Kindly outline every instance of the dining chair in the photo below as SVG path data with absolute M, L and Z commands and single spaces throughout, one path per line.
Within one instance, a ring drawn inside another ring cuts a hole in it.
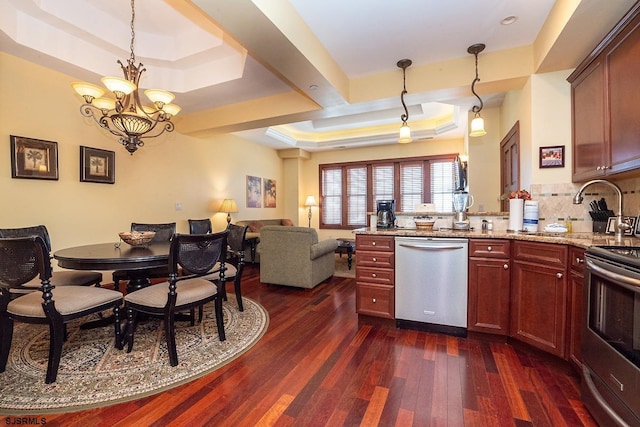
M 76 286 L 92 286 L 90 285 L 100 286 L 103 277 L 101 272 L 93 271 L 80 271 L 65 270 L 53 272 L 50 281 L 53 286 L 71 285 Z M 47 249 L 47 253 L 51 253 L 51 240 L 46 226 L 41 225 L 18 228 L 6 228 L 0 229 L 0 238 L 11 238 L 35 236 L 40 236 L 43 240 Z M 24 288 L 30 288 L 33 290 L 41 286 L 38 278 L 34 278 L 31 283 L 25 284 Z M 24 291 L 18 293 L 24 293 Z
M 190 234 L 203 234 L 212 233 L 212 225 L 211 220 L 207 218 L 208 219 L 188 219 Z
M 139 232 L 152 231 L 156 233 L 150 243 L 152 244 L 158 242 L 170 242 L 176 231 L 176 222 L 170 223 L 160 223 L 156 224 L 150 223 L 131 223 L 131 227 L 130 230 Z M 119 282 L 125 280 L 130 280 L 134 278 L 133 274 L 138 278 L 142 273 L 147 279 L 160 278 L 167 278 L 169 274 L 168 267 L 163 266 L 142 270 L 137 270 L 132 274 L 130 270 L 117 270 L 112 273 L 112 277 L 115 290 L 119 290 Z
M 226 340 L 223 321 L 222 302 L 216 285 L 203 277 L 211 272 L 212 268 L 218 263 L 221 272 L 220 279 L 223 285 L 225 280 L 224 273 L 228 231 L 210 234 L 176 234 L 171 242 L 169 258 L 169 281 L 142 288 L 125 296 L 125 307 L 127 315 L 127 323 L 126 330 L 127 352 L 132 351 L 137 314 L 141 313 L 163 316 L 170 366 L 176 366 L 178 361 L 175 332 L 175 313 L 203 306 L 210 301 L 214 301 L 216 322 L 220 341 Z M 181 270 L 190 272 L 188 275 L 179 275 Z
M 14 321 L 35 324 L 48 324 L 50 344 L 45 382 L 48 384 L 56 381 L 66 333 L 65 326 L 70 321 L 95 313 L 101 313 L 106 310 L 113 310 L 115 334 L 114 339 L 116 348 L 122 348 L 119 308 L 122 303 L 123 293 L 99 287 L 69 285 L 56 287 L 51 284 L 52 270 L 48 247 L 40 235 L 15 238 L 0 238 L 0 373 L 5 371 L 12 342 Z M 40 280 L 40 292 L 34 292 L 32 288 L 24 287 L 34 279 Z M 24 291 L 32 291 L 13 299 L 13 290 Z
M 239 311 L 244 311 L 243 306 L 241 292 L 241 279 L 245 261 L 246 234 L 249 227 L 229 223 L 227 229 L 229 233 L 227 239 L 228 247 L 226 269 L 224 272 L 225 280 L 224 285 L 220 280 L 220 272 L 218 271 L 206 277 L 218 285 L 223 300 L 227 300 L 226 287 L 226 282 L 233 280 L 234 284 L 234 289 L 238 305 Z

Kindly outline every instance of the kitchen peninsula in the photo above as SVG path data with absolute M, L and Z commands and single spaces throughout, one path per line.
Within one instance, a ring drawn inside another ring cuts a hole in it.
M 464 231 L 442 230 L 425 231 L 412 229 L 356 229 L 356 309 L 359 315 L 390 319 L 401 325 L 395 309 L 398 292 L 412 292 L 411 287 L 441 286 L 443 290 L 441 296 L 450 305 L 464 304 L 467 308 L 467 331 L 513 338 L 572 362 L 580 367 L 580 334 L 582 322 L 582 292 L 584 272 L 584 252 L 589 246 L 599 245 L 638 246 L 637 238 L 629 237 L 620 242 L 612 235 L 596 233 L 531 233 L 500 230 L 487 231 L 473 230 Z M 441 262 L 428 273 L 422 275 L 418 283 L 400 283 L 401 272 L 397 271 L 396 237 L 422 238 L 426 240 L 468 240 L 467 264 L 457 264 L 453 268 L 468 271 L 466 299 L 458 296 L 451 301 L 447 291 L 447 283 L 437 284 L 443 277 L 440 270 L 449 267 Z M 428 329 L 433 326 L 435 331 L 446 332 L 427 321 L 434 310 L 426 307 L 424 325 Z

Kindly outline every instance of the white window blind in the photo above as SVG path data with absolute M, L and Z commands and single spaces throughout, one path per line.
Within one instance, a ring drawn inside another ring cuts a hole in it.
M 373 178 L 372 188 L 373 190 L 373 205 L 376 206 L 376 201 L 381 200 L 394 200 L 394 165 L 374 165 L 372 170 Z
M 431 203 L 435 203 L 437 212 L 449 212 L 453 211 L 453 201 L 452 194 L 454 186 L 453 166 L 453 162 L 449 161 L 444 162 L 435 162 L 431 163 L 430 171 L 431 175 Z
M 362 226 L 366 225 L 367 199 L 367 170 L 365 166 L 353 167 L 347 168 L 347 224 L 350 226 Z
M 342 168 L 336 168 L 334 169 L 322 169 L 322 224 L 331 225 L 340 225 L 342 222 Z
M 423 203 L 424 197 L 424 185 L 423 163 L 400 163 L 400 195 L 401 199 L 399 205 L 399 210 L 402 212 L 414 212 L 416 203 L 417 204 Z M 398 210 L 398 205 L 396 205 L 396 209 Z

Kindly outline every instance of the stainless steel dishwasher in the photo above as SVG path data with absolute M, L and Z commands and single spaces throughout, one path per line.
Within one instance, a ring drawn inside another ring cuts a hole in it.
M 414 327 L 457 335 L 466 335 L 467 317 L 468 240 L 460 238 L 395 237 L 395 316 L 399 327 Z

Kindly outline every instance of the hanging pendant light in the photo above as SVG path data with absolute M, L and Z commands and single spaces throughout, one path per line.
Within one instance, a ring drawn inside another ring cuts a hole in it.
M 175 98 L 173 94 L 167 91 L 159 89 L 150 89 L 145 91 L 145 95 L 152 102 L 152 106 L 142 105 L 138 91 L 140 78 L 145 69 L 142 63 L 135 65 L 134 43 L 135 39 L 134 23 L 135 17 L 135 9 L 134 0 L 131 0 L 131 32 L 130 57 L 125 64 L 118 60 L 125 78 L 111 77 L 105 77 L 101 79 L 105 87 L 114 94 L 115 99 L 102 97 L 105 92 L 103 88 L 89 83 L 81 82 L 72 83 L 73 88 L 85 101 L 80 110 L 82 115 L 91 118 L 101 127 L 119 138 L 119 142 L 132 154 L 145 143 L 141 139 L 156 137 L 165 132 L 172 132 L 174 128 L 171 118 L 179 113 L 180 107 L 170 102 Z
M 474 117 L 471 123 L 470 137 L 477 137 L 485 135 L 486 133 L 484 126 L 484 119 L 479 115 L 483 107 L 483 102 L 479 95 L 475 92 L 475 84 L 480 81 L 478 74 L 478 54 L 486 48 L 485 44 L 480 43 L 470 46 L 467 50 L 467 52 L 475 56 L 475 78 L 472 83 L 471 88 L 472 93 L 478 98 L 480 105 L 473 105 L 472 112 L 474 113 Z
M 407 123 L 409 116 L 408 110 L 404 100 L 404 96 L 407 92 L 406 87 L 406 68 L 412 65 L 412 61 L 409 59 L 403 59 L 397 62 L 397 66 L 403 70 L 403 90 L 401 93 L 401 102 L 404 109 L 404 114 L 401 115 L 402 125 L 400 129 L 399 139 L 398 142 L 401 143 L 408 143 L 412 142 L 411 134 L 410 129 Z

